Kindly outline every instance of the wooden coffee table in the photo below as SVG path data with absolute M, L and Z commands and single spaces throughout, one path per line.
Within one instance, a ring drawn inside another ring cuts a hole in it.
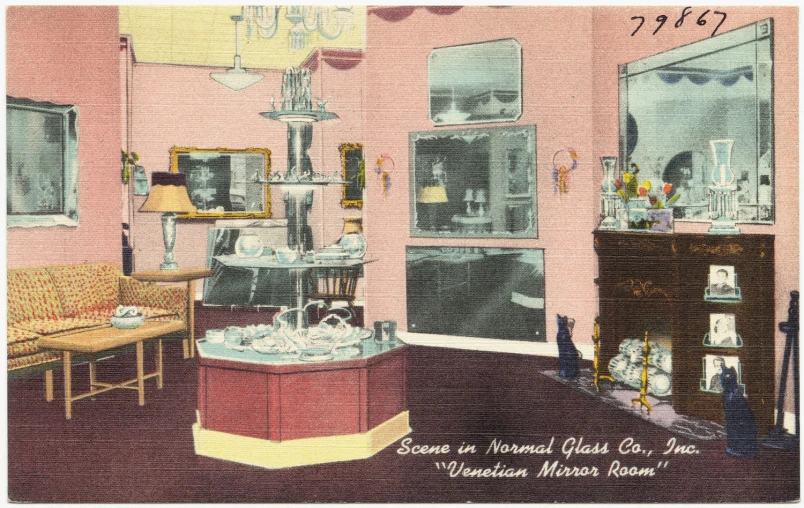
M 110 326 L 66 335 L 39 338 L 39 347 L 60 350 L 63 355 L 64 383 L 66 419 L 71 419 L 73 401 L 99 394 L 114 389 L 131 389 L 139 391 L 139 406 L 145 405 L 144 392 L 144 380 L 156 376 L 158 389 L 163 388 L 162 359 L 162 336 L 185 330 L 184 321 L 149 321 L 134 329 L 119 329 Z M 115 383 L 99 382 L 96 378 L 95 354 L 132 344 L 136 345 L 137 378 Z M 73 396 L 71 386 L 72 353 L 84 353 L 89 354 L 90 391 Z M 146 375 L 143 364 L 144 342 L 156 339 L 156 347 L 155 371 Z

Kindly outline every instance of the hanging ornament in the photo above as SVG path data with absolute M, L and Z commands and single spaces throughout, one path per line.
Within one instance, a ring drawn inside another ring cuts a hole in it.
M 567 148 L 559 150 L 552 157 L 553 167 L 554 194 L 564 195 L 569 191 L 569 173 L 577 168 L 578 164 L 578 154 L 573 148 L 567 147 Z
M 382 189 L 383 197 L 387 197 L 387 194 L 391 186 L 391 173 L 395 166 L 393 159 L 387 154 L 381 154 L 378 158 L 374 170 L 380 180 L 380 184 Z M 387 162 L 390 161 L 391 165 L 389 169 Z

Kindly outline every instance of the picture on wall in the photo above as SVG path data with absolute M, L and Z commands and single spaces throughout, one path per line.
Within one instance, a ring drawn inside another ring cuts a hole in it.
M 519 126 L 461 130 L 416 132 L 410 134 L 411 188 L 411 235 L 425 237 L 482 237 L 537 238 L 536 137 L 536 126 Z
M 472 247 L 418 247 L 408 246 L 406 252 L 408 332 L 470 337 L 478 337 L 537 342 L 546 342 L 545 305 L 544 252 L 540 249 L 527 249 Z
M 700 380 L 700 390 L 705 392 L 718 393 L 723 393 L 723 388 L 721 382 L 721 374 L 724 368 L 734 368 L 737 374 L 737 383 L 744 396 L 746 392 L 745 386 L 742 382 L 742 366 L 739 356 L 727 356 L 707 354 L 702 360 L 703 364 L 703 379 Z

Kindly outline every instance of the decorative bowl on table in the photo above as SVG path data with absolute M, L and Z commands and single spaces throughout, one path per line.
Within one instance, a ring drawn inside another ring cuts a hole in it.
M 257 235 L 251 234 L 247 234 L 239 237 L 235 245 L 235 252 L 238 257 L 252 258 L 259 257 L 263 254 L 264 248 L 262 241 Z
M 111 318 L 111 323 L 115 328 L 124 329 L 133 329 L 138 327 L 144 323 L 146 317 L 142 314 L 134 314 L 136 315 L 116 316 L 114 314 Z
M 119 305 L 115 310 L 111 318 L 111 322 L 112 326 L 122 329 L 131 329 L 136 328 L 143 324 L 145 317 L 136 306 L 129 306 Z
M 288 248 L 280 248 L 275 251 L 277 261 L 281 264 L 291 264 L 295 262 L 298 258 L 298 254 L 295 250 Z

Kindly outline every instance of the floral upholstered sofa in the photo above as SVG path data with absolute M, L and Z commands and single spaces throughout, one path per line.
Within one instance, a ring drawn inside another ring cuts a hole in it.
M 7 270 L 7 366 L 10 376 L 46 371 L 46 381 L 52 380 L 51 368 L 60 364 L 61 357 L 57 352 L 39 349 L 38 341 L 41 336 L 69 333 L 110 325 L 110 318 L 118 305 L 137 306 L 146 319 L 170 320 L 179 319 L 187 322 L 187 295 L 184 287 L 158 285 L 144 282 L 125 276 L 118 267 L 110 263 L 85 263 L 79 264 Z

